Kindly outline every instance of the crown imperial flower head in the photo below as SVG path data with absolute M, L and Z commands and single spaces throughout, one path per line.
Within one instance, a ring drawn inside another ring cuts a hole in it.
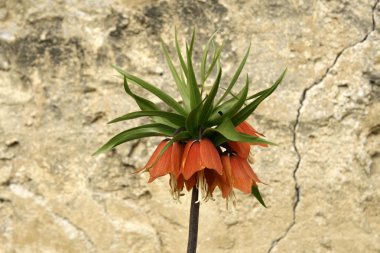
M 185 188 L 189 191 L 195 187 L 199 189 L 204 200 L 212 199 L 215 189 L 219 189 L 223 198 L 234 201 L 234 188 L 248 194 L 252 193 L 264 207 L 265 205 L 257 186 L 261 182 L 251 167 L 252 158 L 251 153 L 251 146 L 256 145 L 266 147 L 272 143 L 264 139 L 264 135 L 255 130 L 247 121 L 248 117 L 252 114 L 262 101 L 272 94 L 284 78 L 286 69 L 273 85 L 253 95 L 249 95 L 249 81 L 248 74 L 242 89 L 236 93 L 234 89 L 248 57 L 250 47 L 246 50 L 245 54 L 232 78 L 224 88 L 220 87 L 222 77 L 221 56 L 223 45 L 217 45 L 214 33 L 204 47 L 200 64 L 200 73 L 197 77 L 194 70 L 193 57 L 195 34 L 194 30 L 190 43 L 186 43 L 185 54 L 182 53 L 175 33 L 175 47 L 179 68 L 175 65 L 170 55 L 167 45 L 161 40 L 162 49 L 181 99 L 178 101 L 152 84 L 117 67 L 114 68 L 122 75 L 125 93 L 132 97 L 139 107 L 139 111 L 128 113 L 109 122 L 113 123 L 143 117 L 150 117 L 151 123 L 125 130 L 112 138 L 94 153 L 99 153 L 107 151 L 123 143 L 146 137 L 159 136 L 165 138 L 159 144 L 144 167 L 135 172 L 149 171 L 149 183 L 162 176 L 169 175 L 169 184 L 173 197 L 178 200 Z M 151 101 L 136 94 L 130 88 L 130 84 L 137 85 L 156 96 L 167 105 L 169 109 L 164 110 Z M 206 85 L 211 76 L 215 76 L 210 89 L 206 92 Z

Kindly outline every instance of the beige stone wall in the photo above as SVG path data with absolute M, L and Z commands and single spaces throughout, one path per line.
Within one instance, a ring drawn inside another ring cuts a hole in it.
M 201 47 L 211 33 L 219 27 L 218 42 L 225 40 L 223 80 L 228 81 L 251 39 L 252 51 L 245 70 L 253 79 L 251 93 L 268 86 L 288 66 L 287 78 L 273 96 L 260 106 L 249 121 L 279 146 L 266 149 L 255 148 L 255 170 L 266 184 L 260 188 L 269 208 L 262 208 L 254 198 L 238 193 L 237 211 L 227 210 L 218 192 L 214 200 L 201 205 L 201 213 L 198 252 L 380 252 L 380 0 L 271 0 L 155 1 L 109 0 L 0 0 L 0 252 L 8 253 L 51 252 L 165 252 L 169 253 L 186 252 L 189 194 L 179 203 L 172 201 L 166 177 L 147 185 L 147 174 L 131 175 L 134 168 L 143 166 L 159 139 L 152 138 L 119 146 L 114 152 L 92 157 L 91 153 L 118 131 L 147 122 L 143 120 L 106 126 L 106 121 L 138 108 L 123 92 L 122 84 L 110 64 L 115 64 L 152 82 L 175 97 L 173 82 L 160 50 L 159 36 L 172 45 L 175 25 L 181 38 L 188 37 L 193 26 L 197 27 L 197 48 Z M 143 95 L 158 102 L 143 90 L 136 88 Z

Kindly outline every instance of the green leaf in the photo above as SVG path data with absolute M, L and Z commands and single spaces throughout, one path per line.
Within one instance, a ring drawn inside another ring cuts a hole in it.
M 179 113 L 186 116 L 186 112 L 182 106 L 175 100 L 170 96 L 164 92 L 160 89 L 149 83 L 135 76 L 130 74 L 119 68 L 115 66 L 113 67 L 122 75 L 131 81 L 145 89 L 149 91 L 158 97 L 164 102 L 172 108 Z
M 286 69 L 285 69 L 282 74 L 270 88 L 265 90 L 261 95 L 241 110 L 231 119 L 234 125 L 238 125 L 242 122 L 246 120 L 258 106 L 263 100 L 273 93 L 278 86 L 282 81 L 286 73 Z
M 209 120 L 210 123 L 214 122 L 218 122 L 217 121 L 221 116 L 222 115 L 234 105 L 239 98 L 240 97 L 243 95 L 244 89 L 242 89 L 237 95 L 233 95 L 232 93 L 232 98 L 231 98 L 228 100 L 215 107 L 212 112 L 211 116 Z
M 235 128 L 230 119 L 226 118 L 218 127 L 214 128 L 207 128 L 204 132 L 205 135 L 209 134 L 213 132 L 217 132 L 222 135 L 225 139 L 219 138 L 219 140 L 213 143 L 216 144 L 214 145 L 218 146 L 228 140 L 229 141 L 245 142 L 255 144 L 264 144 L 275 145 L 275 144 L 266 140 L 262 138 L 253 136 L 246 134 L 238 132 Z
M 181 79 L 177 72 L 176 68 L 175 68 L 170 56 L 168 50 L 167 46 L 161 38 L 161 43 L 166 60 L 174 80 L 176 84 L 182 98 L 186 106 L 189 107 L 189 105 L 188 103 L 189 99 L 188 90 L 187 91 L 186 85 Z
M 250 51 L 251 43 L 250 43 L 248 48 L 246 51 L 245 55 L 240 64 L 231 81 L 226 91 L 219 100 L 217 104 L 218 106 L 224 98 L 228 95 L 229 91 L 231 91 L 236 82 L 239 77 L 242 70 L 246 62 Z
M 134 119 L 140 117 L 148 116 L 153 117 L 151 116 L 159 117 L 163 118 L 169 121 L 179 127 L 182 127 L 185 123 L 185 117 L 182 116 L 177 114 L 163 111 L 139 111 L 135 112 L 132 112 L 124 115 L 120 117 L 114 119 L 109 122 L 108 123 L 108 124 L 127 120 Z
M 152 102 L 133 93 L 130 89 L 128 85 L 127 79 L 124 75 L 124 88 L 127 94 L 131 96 L 136 102 L 142 111 L 160 111 L 160 109 Z M 176 127 L 178 125 L 171 123 L 173 122 L 166 120 L 168 119 L 157 117 L 153 117 L 153 121 L 157 123 L 160 123 L 165 124 L 172 127 Z
M 239 99 L 239 95 L 235 95 L 232 91 L 229 91 L 229 96 L 230 94 L 232 98 L 230 99 L 234 100 L 238 100 Z M 219 88 L 225 91 L 224 92 L 228 91 L 227 90 L 226 88 L 222 87 Z M 222 102 L 221 104 L 223 104 Z
M 208 78 L 217 62 L 219 61 L 220 57 L 220 55 L 224 46 L 224 40 L 223 43 L 220 47 L 216 47 L 214 53 L 212 61 L 207 71 L 205 78 L 205 80 Z
M 193 28 L 192 36 L 189 49 L 190 53 L 191 57 L 192 56 L 193 48 L 194 48 L 195 34 L 195 28 Z
M 211 36 L 208 41 L 205 47 L 202 55 L 201 68 L 201 80 L 202 88 L 206 79 L 206 63 L 209 50 L 210 45 L 212 41 L 213 41 L 217 31 L 215 31 Z
M 269 90 L 272 88 L 270 86 L 270 88 L 263 90 L 252 95 L 247 98 L 247 100 L 251 100 L 252 99 L 260 96 L 264 94 Z
M 204 104 L 200 113 L 199 120 L 200 118 L 200 124 L 202 124 L 208 120 L 213 108 L 214 99 L 217 93 L 219 86 L 221 78 L 222 73 L 222 69 L 223 68 L 219 67 L 218 74 L 212 87 L 210 92 L 206 98 Z
M 188 74 L 187 78 L 189 90 L 190 98 L 190 102 L 191 108 L 192 110 L 200 104 L 201 100 L 201 96 L 200 92 L 198 88 L 197 82 L 196 80 L 192 62 L 192 51 L 189 50 L 188 46 L 186 46 L 187 63 L 188 71 L 187 75 Z
M 247 77 L 246 84 L 240 92 L 239 91 L 239 96 L 237 101 L 233 104 L 226 110 L 221 113 L 223 113 L 215 122 L 211 123 L 213 125 L 218 124 L 224 120 L 224 119 L 229 118 L 239 111 L 239 109 L 243 106 L 245 101 L 247 97 L 249 85 L 248 76 Z
M 157 136 L 171 136 L 175 131 L 175 129 L 163 124 L 153 123 L 154 124 L 149 124 L 129 129 L 118 134 L 112 138 L 105 144 L 96 151 L 93 155 L 108 151 L 116 146 L 129 141 L 146 137 Z
M 159 108 L 152 102 L 137 95 L 133 93 L 130 89 L 128 85 L 127 79 L 124 75 L 124 88 L 127 94 L 131 96 L 135 100 L 137 104 L 140 108 L 142 110 L 159 110 Z
M 257 185 L 253 185 L 255 186 L 252 186 L 251 191 L 255 198 L 266 208 L 266 206 L 262 198 L 259 190 Z
M 177 37 L 177 31 L 175 28 L 175 38 L 177 54 L 180 61 L 180 63 L 182 67 L 183 72 L 187 74 L 188 72 L 187 67 L 186 65 L 180 49 L 179 43 Z
M 185 124 L 186 128 L 194 138 L 198 137 L 199 133 L 197 132 L 199 125 L 199 118 L 200 112 L 202 108 L 202 104 L 201 102 L 198 106 L 191 111 L 186 119 L 186 120 Z

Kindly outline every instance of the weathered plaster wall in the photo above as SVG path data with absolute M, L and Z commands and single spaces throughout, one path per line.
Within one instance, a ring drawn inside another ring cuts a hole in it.
M 159 140 L 154 138 L 121 146 L 108 154 L 92 157 L 91 153 L 115 133 L 132 125 L 106 125 L 107 120 L 136 109 L 136 105 L 124 94 L 121 83 L 110 65 L 116 64 L 153 82 L 169 93 L 174 94 L 173 83 L 160 51 L 159 36 L 172 44 L 175 25 L 182 38 L 188 36 L 193 26 L 197 27 L 198 49 L 218 27 L 217 41 L 226 41 L 224 56 L 224 80 L 228 80 L 251 39 L 252 51 L 245 69 L 253 79 L 252 93 L 269 85 L 287 66 L 288 74 L 284 82 L 272 97 L 259 107 L 249 122 L 280 145 L 269 149 L 256 149 L 256 172 L 268 185 L 260 187 L 269 208 L 263 209 L 252 197 L 238 194 L 237 211 L 226 210 L 225 203 L 217 193 L 216 199 L 201 206 L 199 252 L 380 252 L 380 7 L 379 0 L 336 0 L 330 1 L 314 0 L 201 1 L 61 0 L 0 0 L 0 252 L 173 252 L 186 252 L 189 198 L 188 194 L 179 205 L 171 199 L 166 178 L 147 185 L 147 174 L 132 175 L 133 168 L 142 166 Z M 146 121 L 135 120 L 133 124 L 138 125 Z M 136 88 L 141 93 L 148 96 L 143 90 Z

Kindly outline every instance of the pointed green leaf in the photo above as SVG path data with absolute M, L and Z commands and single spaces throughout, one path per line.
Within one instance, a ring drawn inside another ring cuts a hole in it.
M 221 102 L 227 95 L 232 89 L 240 75 L 241 72 L 246 62 L 250 51 L 251 43 L 250 43 L 248 48 L 246 51 L 245 55 L 240 64 L 231 81 L 226 91 L 219 100 L 217 104 L 218 106 Z
M 216 64 L 219 60 L 220 59 L 220 55 L 224 46 L 224 40 L 222 44 L 220 47 L 215 47 L 215 49 L 212 61 L 206 73 L 205 80 L 208 78 Z
M 263 90 L 252 95 L 247 98 L 247 101 L 257 97 L 259 97 L 267 92 L 272 88 L 270 86 L 270 88 Z
M 191 109 L 193 109 L 199 105 L 201 101 L 201 96 L 200 92 L 198 88 L 197 82 L 196 80 L 192 62 L 192 53 L 189 49 L 187 45 L 186 47 L 187 63 L 188 71 L 187 75 L 188 85 L 190 97 L 190 101 Z
M 160 109 L 152 102 L 133 93 L 130 89 L 128 85 L 127 79 L 124 75 L 124 88 L 127 94 L 131 96 L 136 102 L 142 111 L 160 111 Z M 172 127 L 176 127 L 178 125 L 176 125 L 164 118 L 157 117 L 153 117 L 153 121 L 157 123 L 160 123 L 165 124 Z
M 181 52 L 179 44 L 177 37 L 177 31 L 175 28 L 175 38 L 177 54 L 183 71 L 180 73 L 185 72 L 183 73 L 188 73 L 187 67 Z
M 149 91 L 158 97 L 164 102 L 176 111 L 183 115 L 186 115 L 186 112 L 182 106 L 175 100 L 170 96 L 164 92 L 160 89 L 149 83 L 135 76 L 130 74 L 119 68 L 115 66 L 114 67 L 120 74 L 124 76 L 131 81 L 145 89 Z
M 225 139 L 221 139 L 217 142 L 213 144 L 217 145 L 221 145 L 226 140 L 232 141 L 245 142 L 253 144 L 264 144 L 275 145 L 275 144 L 264 139 L 246 134 L 238 132 L 235 128 L 235 127 L 232 123 L 227 117 L 218 127 L 214 128 L 207 128 L 204 132 L 205 135 L 210 134 L 212 134 L 212 132 L 217 132 L 225 137 Z
M 215 31 L 211 36 L 208 41 L 205 47 L 202 55 L 201 68 L 201 80 L 202 88 L 206 79 L 206 63 L 209 50 L 212 40 L 213 41 L 217 31 Z
M 229 96 L 230 94 L 232 98 L 230 99 L 234 100 L 238 100 L 239 99 L 239 95 L 235 95 L 232 91 L 229 91 Z M 222 87 L 219 88 L 225 91 L 224 92 L 228 91 L 227 90 L 226 88 Z M 221 104 L 223 104 L 222 102 Z
M 255 198 L 266 208 L 266 206 L 262 198 L 259 190 L 257 185 L 253 185 L 255 186 L 252 186 L 251 191 Z
M 263 100 L 273 93 L 278 86 L 282 81 L 286 73 L 286 69 L 285 69 L 282 74 L 271 87 L 264 92 L 257 98 L 241 110 L 231 119 L 234 125 L 238 125 L 239 124 L 248 118 Z
M 193 28 L 192 36 L 189 49 L 190 53 L 191 57 L 192 55 L 194 46 L 195 36 L 195 28 Z
M 171 136 L 175 131 L 175 129 L 163 124 L 155 123 L 153 124 L 149 124 L 129 129 L 118 134 L 112 138 L 105 144 L 96 151 L 93 155 L 108 151 L 116 146 L 129 141 L 136 139 L 153 136 Z
M 161 38 L 161 44 L 163 49 L 164 55 L 166 59 L 168 65 L 176 84 L 182 98 L 186 106 L 189 107 L 188 100 L 189 102 L 189 97 L 187 87 L 186 89 L 186 84 L 181 79 L 177 72 L 176 68 L 175 68 L 170 56 L 168 50 L 167 46 Z
M 221 78 L 222 73 L 222 69 L 223 68 L 219 67 L 218 74 L 212 87 L 210 92 L 206 98 L 204 104 L 200 113 L 199 120 L 200 118 L 200 124 L 202 124 L 208 120 L 211 113 L 213 109 L 213 106 L 214 100 L 218 90 Z
M 242 89 L 237 95 L 232 94 L 232 96 L 233 97 L 217 106 L 213 109 L 212 114 L 209 120 L 210 123 L 215 122 L 228 110 L 235 104 L 243 94 L 243 92 L 246 90 Z
M 142 110 L 159 110 L 159 108 L 152 102 L 133 93 L 130 89 L 128 85 L 127 79 L 124 75 L 124 88 L 127 94 L 131 96 L 135 100 L 137 104 L 140 108 Z
M 116 118 L 109 122 L 107 123 L 113 123 L 127 120 L 134 119 L 140 117 L 150 116 L 150 117 L 154 116 L 163 118 L 171 122 L 177 126 L 178 127 L 180 127 L 184 125 L 185 121 L 185 117 L 182 116 L 178 114 L 162 111 L 138 111 L 136 112 L 132 112 L 124 115 L 120 117 Z
M 218 124 L 224 120 L 224 119 L 229 118 L 239 111 L 239 109 L 243 106 L 245 101 L 247 97 L 249 85 L 248 76 L 247 77 L 246 84 L 241 91 L 240 93 L 239 91 L 240 96 L 239 96 L 237 101 L 233 104 L 226 110 L 221 113 L 223 113 L 215 122 L 211 123 L 212 125 L 217 124 Z
M 202 104 L 201 102 L 198 106 L 191 111 L 186 119 L 185 125 L 187 130 L 189 131 L 194 138 L 198 137 L 199 133 L 197 131 L 199 128 L 199 120 L 200 112 L 202 108 Z

